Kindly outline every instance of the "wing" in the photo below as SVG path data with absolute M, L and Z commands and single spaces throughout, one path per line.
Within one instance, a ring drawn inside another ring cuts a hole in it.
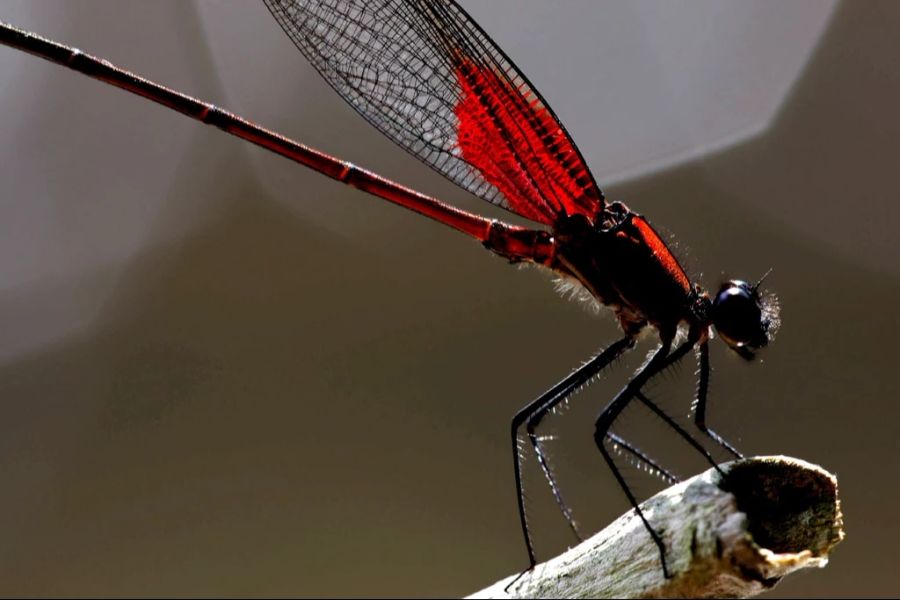
M 575 144 L 550 108 L 500 49 L 460 7 L 448 0 L 264 0 L 281 27 L 329 84 L 369 122 L 409 152 L 469 192 L 527 218 L 553 226 L 563 215 L 582 214 L 593 222 L 603 206 L 603 197 Z

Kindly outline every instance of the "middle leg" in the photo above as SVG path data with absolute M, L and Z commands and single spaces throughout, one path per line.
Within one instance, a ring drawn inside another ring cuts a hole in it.
M 665 559 L 665 547 L 661 537 L 647 520 L 637 501 L 605 446 L 605 441 L 614 422 L 647 381 L 675 359 L 679 358 L 690 348 L 685 346 L 694 344 L 693 339 L 686 342 L 670 355 L 672 337 L 662 338 L 659 348 L 655 351 L 650 359 L 602 411 L 596 419 L 594 437 L 595 444 L 612 472 L 615 478 L 650 535 L 659 550 L 664 575 L 667 579 L 669 575 Z

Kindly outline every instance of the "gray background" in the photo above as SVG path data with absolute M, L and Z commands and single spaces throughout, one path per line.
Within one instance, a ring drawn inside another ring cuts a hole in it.
M 4 49 L 0 53 L 0 135 L 6 141 L 0 166 L 0 412 L 0 594 L 463 595 L 525 566 L 512 483 L 507 424 L 514 411 L 616 335 L 613 319 L 559 298 L 547 276 L 510 267 L 459 235 L 85 78 Z M 471 6 L 473 13 L 547 97 L 576 139 L 610 198 L 621 199 L 677 239 L 676 251 L 693 276 L 712 288 L 725 276 L 756 277 L 774 266 L 767 284 L 782 299 L 784 326 L 760 363 L 747 365 L 715 344 L 712 422 L 749 454 L 791 454 L 823 465 L 839 475 L 848 536 L 826 569 L 789 578 L 771 596 L 895 596 L 897 416 L 898 285 L 896 175 L 900 146 L 899 3 L 785 4 L 774 31 L 753 22 L 768 16 L 748 10 L 743 22 L 689 3 L 662 14 L 651 5 Z M 0 16 L 227 107 L 275 129 L 483 214 L 508 216 L 465 195 L 379 137 L 315 78 L 260 5 L 253 3 L 10 3 L 0 4 Z M 585 529 L 596 530 L 625 510 L 627 504 L 590 443 L 591 419 L 653 345 L 647 338 L 636 353 L 575 399 L 569 414 L 550 423 L 561 477 Z M 672 55 L 665 19 L 671 19 L 672 39 L 701 40 L 721 22 L 771 33 L 731 49 L 762 80 L 735 72 L 704 78 L 708 49 L 698 43 Z M 624 417 L 621 428 L 687 476 L 705 466 L 647 415 L 637 411 Z M 528 480 L 539 553 L 549 557 L 571 541 L 533 467 Z M 651 390 L 675 415 L 687 414 L 694 366 L 687 364 Z M 800 76 L 772 98 L 764 75 L 799 60 Z M 661 113 L 652 85 L 669 72 L 680 75 L 670 86 L 672 113 Z M 691 116 L 693 80 L 726 111 L 697 106 L 711 121 Z M 685 56 L 698 73 L 682 73 L 664 61 L 649 70 L 651 56 Z M 628 477 L 645 496 L 660 485 L 629 470 Z M 674 122 L 684 129 L 665 132 L 670 146 L 657 146 L 651 133 Z M 815 41 L 806 58 L 791 31 Z

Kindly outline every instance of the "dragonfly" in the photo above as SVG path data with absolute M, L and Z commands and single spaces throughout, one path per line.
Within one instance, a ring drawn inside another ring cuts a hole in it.
M 736 447 L 709 426 L 706 419 L 710 362 L 709 341 L 717 336 L 737 355 L 750 362 L 774 337 L 780 324 L 778 297 L 762 289 L 764 276 L 755 283 L 737 279 L 724 280 L 713 295 L 691 279 L 650 221 L 621 202 L 607 200 L 566 128 L 524 74 L 462 7 L 450 0 L 263 0 L 286 35 L 332 88 L 375 128 L 437 172 L 471 194 L 527 220 L 531 225 L 516 225 L 469 212 L 280 135 L 225 110 L 153 82 L 96 57 L 1 22 L 0 42 L 138 95 L 259 146 L 341 182 L 418 213 L 468 236 L 510 263 L 526 263 L 548 271 L 585 298 L 612 311 L 622 335 L 519 410 L 511 419 L 510 434 L 518 515 L 530 569 L 537 563 L 523 487 L 523 462 L 529 445 L 554 499 L 575 537 L 583 539 L 573 513 L 564 496 L 538 428 L 550 413 L 611 364 L 636 346 L 638 336 L 649 329 L 659 339 L 654 351 L 595 418 L 593 436 L 595 447 L 659 550 L 662 572 L 669 577 L 664 541 L 643 512 L 612 455 L 617 449 L 672 483 L 678 479 L 661 464 L 612 430 L 619 416 L 632 401 L 645 405 L 717 469 L 716 459 L 692 434 L 663 410 L 642 391 L 649 381 L 693 352 L 698 364 L 696 390 L 691 402 L 695 427 L 734 458 L 743 457 Z

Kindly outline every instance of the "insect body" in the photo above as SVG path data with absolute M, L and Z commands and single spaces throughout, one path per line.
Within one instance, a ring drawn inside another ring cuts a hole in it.
M 748 360 L 773 337 L 778 325 L 778 303 L 755 285 L 735 280 L 725 282 L 712 298 L 690 279 L 650 223 L 620 202 L 607 202 L 572 139 L 542 97 L 506 55 L 460 7 L 448 0 L 266 0 L 266 4 L 288 36 L 332 87 L 368 121 L 408 151 L 464 189 L 535 223 L 531 227 L 507 224 L 461 210 L 267 130 L 226 111 L 154 83 L 92 56 L 0 23 L 0 41 L 147 98 L 279 154 L 333 178 L 424 215 L 476 239 L 493 252 L 513 262 L 530 262 L 582 287 L 597 302 L 613 309 L 624 335 L 514 415 L 511 432 L 519 515 L 531 567 L 536 563 L 522 488 L 519 436 L 523 427 L 560 508 L 577 535 L 577 526 L 549 464 L 537 428 L 551 410 L 618 357 L 634 347 L 637 334 L 649 327 L 657 331 L 660 344 L 647 362 L 597 416 L 593 433 L 597 448 L 657 544 L 665 571 L 665 547 L 624 481 L 606 446 L 610 440 L 640 461 L 673 478 L 663 467 L 609 430 L 631 400 L 644 403 L 715 465 L 712 455 L 641 392 L 649 380 L 696 348 L 699 364 L 695 417 L 697 428 L 736 457 L 741 454 L 705 424 L 711 328 L 738 354 Z M 687 338 L 676 345 L 676 333 L 681 325 L 687 326 Z

